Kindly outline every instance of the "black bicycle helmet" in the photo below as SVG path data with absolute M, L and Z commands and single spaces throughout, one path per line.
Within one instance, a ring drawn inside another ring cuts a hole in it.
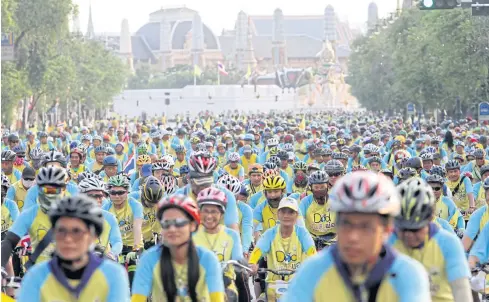
M 444 184 L 445 181 L 443 177 L 437 174 L 431 174 L 426 177 L 426 182 L 429 183 L 433 183 Z
M 66 159 L 62 153 L 55 151 L 50 151 L 48 152 L 43 154 L 42 159 L 41 158 L 43 167 L 44 166 L 48 163 L 51 162 L 58 162 L 62 167 L 66 168 L 67 164 Z
M 459 161 L 457 160 L 450 160 L 446 163 L 445 168 L 447 171 L 452 170 L 459 169 L 459 171 L 461 167 Z
M 407 168 L 407 167 L 399 170 L 399 176 L 398 174 L 399 179 L 403 180 L 404 181 L 412 177 L 416 176 L 417 172 L 412 168 Z
M 319 170 L 320 171 L 315 171 L 311 173 L 308 180 L 310 185 L 317 184 L 321 184 L 328 183 L 329 179 L 329 177 L 327 173 L 325 171 Z
M 414 170 L 422 169 L 423 167 L 423 160 L 420 158 L 422 157 L 411 157 L 413 158 L 409 158 L 404 165 L 404 167 L 411 168 L 416 169 Z
M 96 201 L 83 194 L 76 195 L 62 198 L 57 203 L 53 203 L 48 213 L 51 223 L 54 227 L 59 218 L 64 217 L 71 217 L 80 219 L 86 223 L 88 227 L 93 226 L 98 238 L 102 233 L 105 220 L 103 216 L 101 207 L 97 205 Z
M 149 176 L 146 180 L 142 187 L 141 193 L 142 199 L 143 197 L 144 201 L 150 204 L 155 204 L 157 203 L 163 198 L 164 194 L 163 186 L 157 178 L 153 176 Z

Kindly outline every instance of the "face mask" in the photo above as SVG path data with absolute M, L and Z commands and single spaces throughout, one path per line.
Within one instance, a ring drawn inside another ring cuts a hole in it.
M 28 181 L 24 179 L 22 179 L 22 183 L 25 188 L 31 188 L 33 185 L 35 181 L 34 180 L 30 181 Z
M 327 196 L 328 192 L 328 190 L 327 189 L 323 189 L 321 190 L 317 190 L 313 191 L 313 197 L 318 200 L 322 200 Z
M 14 164 L 18 166 L 18 165 L 22 165 L 24 162 L 24 158 L 22 157 L 17 157 L 14 162 Z
M 295 176 L 294 181 L 295 185 L 302 187 L 306 185 L 307 183 L 307 178 L 302 174 L 298 174 L 300 175 L 296 175 L 296 178 Z
M 52 203 L 56 202 L 60 197 L 60 195 L 58 194 L 49 194 L 39 193 L 39 201 L 41 209 L 45 212 L 47 212 L 51 207 Z

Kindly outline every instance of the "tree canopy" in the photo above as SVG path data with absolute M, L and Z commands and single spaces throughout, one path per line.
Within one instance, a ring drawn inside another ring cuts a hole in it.
M 44 112 L 56 102 L 63 108 L 77 101 L 93 108 L 102 108 L 109 105 L 112 96 L 120 91 L 126 82 L 128 71 L 122 60 L 104 48 L 103 43 L 84 39 L 81 34 L 74 34 L 69 32 L 69 25 L 70 14 L 77 14 L 77 7 L 69 0 L 2 0 L 2 31 L 14 33 L 15 53 L 15 61 L 2 62 L 1 74 L 2 78 L 2 123 L 10 125 L 15 117 L 15 113 L 21 106 L 23 100 L 32 100 L 26 107 L 28 117 L 32 118 L 37 111 Z
M 472 17 L 469 10 L 421 11 L 417 9 L 412 9 L 405 12 L 393 23 L 375 33 L 358 38 L 352 45 L 353 52 L 349 60 L 349 74 L 346 81 L 351 85 L 351 92 L 365 108 L 377 110 L 392 108 L 403 108 L 410 102 L 417 104 L 425 109 L 443 109 L 452 110 L 458 97 L 465 108 L 476 102 L 489 100 L 489 25 L 489 18 Z

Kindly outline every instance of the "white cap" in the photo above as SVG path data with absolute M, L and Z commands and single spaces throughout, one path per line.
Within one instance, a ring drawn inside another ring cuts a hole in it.
M 291 197 L 285 197 L 280 201 L 278 209 L 279 210 L 283 208 L 289 208 L 295 211 L 295 212 L 299 212 L 297 200 Z

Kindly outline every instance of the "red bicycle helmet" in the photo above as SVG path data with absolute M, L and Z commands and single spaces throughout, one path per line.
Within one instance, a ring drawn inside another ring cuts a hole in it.
M 199 208 L 202 208 L 202 206 L 207 205 L 213 205 L 217 206 L 221 208 L 222 212 L 225 212 L 227 204 L 227 201 L 226 196 L 224 192 L 218 188 L 213 187 L 209 187 L 200 191 L 197 197 L 197 200 Z
M 196 153 L 192 154 L 189 160 L 189 167 L 191 171 L 203 174 L 211 174 L 215 169 L 217 165 L 217 162 L 215 158 L 211 156 L 208 152 L 194 152 Z
M 164 211 L 170 208 L 176 208 L 181 210 L 188 214 L 191 218 L 197 222 L 197 224 L 200 224 L 200 214 L 195 201 L 191 198 L 182 194 L 175 194 L 177 195 L 172 195 L 168 197 L 163 198 L 158 204 L 157 217 L 159 221 L 161 221 Z

